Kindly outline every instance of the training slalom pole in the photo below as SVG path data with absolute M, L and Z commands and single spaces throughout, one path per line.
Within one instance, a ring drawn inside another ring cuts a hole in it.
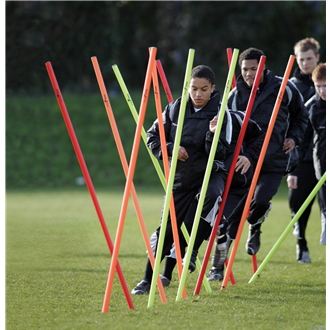
M 285 230 L 273 247 L 264 260 L 252 277 L 249 282 L 250 283 L 254 282 L 257 277 L 268 263 L 270 259 L 276 251 L 287 235 L 292 229 L 295 223 L 300 217 L 310 203 L 311 201 L 324 183 L 326 179 L 326 172 L 325 172 L 320 180 L 314 188 L 293 218 L 290 222 Z
M 252 260 L 253 271 L 254 273 L 257 269 L 257 260 L 256 255 L 253 255 L 251 256 Z M 230 63 L 232 58 L 232 52 L 231 48 L 227 48 L 227 53 L 228 63 L 230 67 Z M 233 80 L 232 88 L 236 87 L 236 85 L 235 74 Z
M 173 100 L 173 99 L 163 68 L 160 60 L 157 60 L 156 63 L 159 74 L 161 78 L 166 95 L 169 102 L 170 104 Z M 189 241 L 189 234 L 184 223 L 182 223 L 181 228 L 184 237 L 188 245 Z M 203 277 L 203 284 L 205 288 L 208 293 L 212 292 L 212 290 L 210 285 L 205 275 Z M 197 255 L 196 262 L 196 266 L 198 271 L 200 271 L 202 266 L 198 257 Z M 184 288 L 183 294 L 185 294 L 185 290 Z M 181 275 L 181 270 L 180 273 Z
M 229 67 L 230 67 L 232 59 L 232 50 L 231 48 L 227 48 L 227 55 L 228 63 Z M 232 90 L 235 86 L 236 88 L 236 81 L 235 74 L 234 72 L 232 84 Z
M 250 187 L 240 222 L 228 264 L 228 265 L 223 281 L 221 290 L 225 289 L 227 284 L 229 275 L 228 272 L 231 271 L 234 260 L 244 225 L 247 216 L 249 211 L 250 205 L 255 189 L 259 176 L 264 158 L 267 150 L 268 145 L 278 113 L 289 77 L 293 63 L 295 59 L 295 56 L 291 55 L 279 90 L 267 131 L 264 140 L 259 157 Z
M 105 84 L 102 75 L 97 58 L 95 56 L 91 58 L 94 69 L 100 89 L 101 93 L 108 116 L 114 137 L 125 175 L 127 178 L 128 170 L 128 165 L 124 150 L 116 123 L 113 113 Z M 148 253 L 151 265 L 154 267 L 154 257 L 149 238 L 139 203 L 134 185 L 132 182 L 131 190 L 131 194 L 132 198 L 136 211 L 142 233 Z M 163 286 L 160 277 L 158 277 L 157 283 L 161 298 L 162 302 L 166 302 L 166 298 Z
M 153 81 L 156 109 L 158 120 L 159 132 L 161 144 L 162 154 L 165 176 L 168 182 L 169 174 L 169 165 L 167 149 L 165 132 L 162 115 L 162 108 L 161 103 L 159 87 L 156 64 L 153 70 Z M 181 278 L 182 268 L 182 261 L 180 245 L 177 223 L 176 216 L 173 194 L 171 194 L 170 207 L 170 216 L 174 243 L 179 279 Z M 184 289 L 183 296 L 186 299 L 186 293 Z
M 138 113 L 135 107 L 129 92 L 117 65 L 113 65 L 112 67 L 119 84 L 122 90 L 124 96 L 129 107 L 133 117 L 136 123 L 138 122 Z M 163 172 L 157 159 L 153 155 L 149 148 L 147 146 L 147 137 L 145 129 L 142 126 L 141 135 L 143 140 L 150 157 L 153 163 L 160 180 L 163 187 L 166 192 L 166 181 Z
M 68 131 L 70 137 L 79 163 L 87 186 L 89 191 L 101 225 L 104 235 L 110 251 L 111 255 L 113 254 L 113 246 L 106 224 L 98 201 L 96 195 L 85 161 L 76 136 L 64 101 L 56 78 L 52 67 L 51 62 L 47 62 L 46 66 L 53 88 Z M 120 266 L 118 261 L 117 266 L 117 271 L 125 296 L 130 309 L 135 309 L 129 292 Z
M 262 56 L 259 62 L 258 68 L 253 86 L 250 95 L 239 136 L 235 149 L 232 162 L 229 170 L 221 203 L 220 204 L 219 209 L 214 226 L 213 227 L 209 241 L 204 258 L 201 271 L 198 279 L 194 294 L 196 295 L 199 293 L 201 285 L 201 281 L 200 277 L 204 274 L 206 269 L 216 236 L 217 229 L 219 225 L 223 212 L 230 188 L 230 187 L 235 170 L 235 168 L 240 151 L 246 131 L 255 98 L 259 84 L 260 79 L 263 69 L 266 58 L 265 56 Z M 233 281 L 237 284 L 231 272 L 231 283 L 234 284 Z M 227 266 L 228 264 L 228 260 L 226 260 Z
M 181 298 L 183 288 L 188 272 L 189 262 L 191 258 L 193 247 L 195 240 L 199 224 L 203 206 L 210 177 L 216 151 L 219 141 L 220 134 L 227 105 L 228 97 L 236 64 L 239 50 L 235 48 L 232 62 L 229 70 L 225 87 L 220 109 L 218 117 L 218 120 L 212 143 L 204 176 L 200 194 L 196 211 L 192 229 L 189 242 L 185 256 L 184 268 L 180 282 L 177 294 L 176 301 L 179 301 Z
M 138 117 L 137 112 L 131 97 L 121 74 L 117 65 L 114 65 L 113 68 L 115 74 L 130 109 L 134 119 L 137 123 Z M 158 161 L 152 154 L 150 150 L 147 145 L 147 137 L 146 133 L 144 129 L 142 129 L 141 134 L 146 148 L 150 156 L 153 163 L 162 185 L 165 193 L 167 189 L 165 177 L 163 172 Z M 188 232 L 184 223 L 182 223 L 181 229 L 188 245 L 189 237 Z M 212 290 L 208 281 L 204 275 L 203 283 L 205 287 L 206 291 L 210 293 Z M 167 97 L 169 102 L 173 102 L 173 98 L 171 94 L 169 86 L 164 85 L 164 87 L 168 92 Z M 199 272 L 201 268 L 201 262 L 197 256 L 196 263 L 196 267 Z M 165 79 L 161 82 L 167 84 L 167 80 Z M 165 77 L 164 71 L 163 73 L 164 77 Z M 156 68 L 159 69 L 159 67 Z
M 108 280 L 105 294 L 103 308 L 103 312 L 107 313 L 111 292 L 114 276 L 119 250 L 120 243 L 123 230 L 124 222 L 127 209 L 131 187 L 133 179 L 138 152 L 140 142 L 141 132 L 146 111 L 150 87 L 151 81 L 152 69 L 155 64 L 155 58 L 157 50 L 155 47 L 152 47 L 150 53 L 146 76 L 140 107 L 139 118 L 135 134 L 132 151 L 128 173 L 125 188 L 121 211 L 118 226 L 112 259 L 111 261 Z M 155 283 L 158 282 L 156 278 Z
M 162 65 L 160 60 L 156 60 L 156 64 L 158 72 L 160 76 L 164 89 L 169 102 L 170 104 L 173 100 L 172 93 L 171 93 L 169 85 L 164 72 Z
M 148 307 L 152 307 L 153 306 L 155 291 L 155 279 L 158 273 L 163 249 L 166 228 L 168 219 L 170 199 L 171 199 L 175 173 L 176 169 L 179 147 L 181 139 L 183 124 L 185 115 L 186 107 L 188 96 L 189 85 L 195 51 L 194 49 L 189 49 L 188 59 L 186 69 L 183 88 L 178 120 L 177 125 L 177 129 L 175 137 L 174 145 L 172 153 L 172 160 L 170 172 L 166 192 L 165 200 L 163 209 L 162 220 L 158 241 L 156 256 L 155 268 L 152 279 L 149 296 Z M 182 289 L 181 296 L 182 296 L 183 291 Z

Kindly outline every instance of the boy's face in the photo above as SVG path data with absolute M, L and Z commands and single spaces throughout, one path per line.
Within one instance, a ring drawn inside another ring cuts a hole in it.
M 211 84 L 207 79 L 203 78 L 199 78 L 195 77 L 197 78 L 193 78 L 190 80 L 189 91 L 190 97 L 194 107 L 198 109 L 200 109 L 204 107 L 208 102 L 211 95 L 215 87 L 215 85 L 211 85 Z
M 304 74 L 308 75 L 312 74 L 313 71 L 316 67 L 319 60 L 319 54 L 315 54 L 313 50 L 309 49 L 311 50 L 309 50 L 305 52 L 298 51 L 297 54 L 296 59 L 297 57 L 297 63 L 300 69 Z
M 259 63 L 258 62 L 256 59 L 250 59 L 248 60 L 243 60 L 241 66 L 241 73 L 244 80 L 249 87 L 252 87 L 255 79 Z M 263 71 L 260 78 L 259 84 L 263 81 L 264 77 L 264 69 Z
M 317 92 L 324 101 L 326 101 L 326 82 L 325 80 L 323 81 L 315 81 L 314 84 L 316 92 Z

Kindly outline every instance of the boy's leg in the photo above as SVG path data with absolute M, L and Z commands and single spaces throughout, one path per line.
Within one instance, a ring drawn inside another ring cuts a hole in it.
M 250 213 L 247 219 L 248 223 L 250 224 L 249 229 L 249 234 L 248 239 L 246 245 L 246 249 L 247 253 L 251 255 L 255 255 L 258 251 L 260 247 L 260 242 L 261 224 L 266 220 L 272 205 L 270 202 L 273 197 L 277 192 L 280 185 L 283 177 L 283 173 L 261 173 L 258 180 L 252 200 L 250 206 Z
M 206 193 L 200 219 L 199 224 L 197 231 L 192 254 L 189 267 L 190 272 L 194 271 L 196 267 L 195 263 L 197 257 L 198 251 L 204 240 L 208 240 L 212 230 L 219 208 L 225 184 L 226 174 L 222 172 L 212 172 L 211 175 Z M 191 232 L 195 216 L 195 213 L 194 216 L 190 218 L 186 217 L 185 222 L 187 225 L 188 231 Z
M 246 189 L 240 188 L 230 190 L 228 195 L 223 213 L 226 219 L 221 219 L 220 224 L 219 237 L 216 241 L 211 261 L 212 267 L 207 277 L 208 281 L 219 281 L 223 280 L 224 264 L 227 258 L 228 252 L 231 242 L 235 239 L 237 230 L 245 202 L 247 196 Z
M 321 231 L 320 244 L 326 244 L 326 186 L 324 183 L 320 188 L 318 196 L 320 206 L 321 218 Z
M 292 218 L 293 218 L 307 198 L 317 183 L 313 163 L 302 162 L 300 165 L 299 172 L 297 173 L 298 179 L 298 189 L 289 189 L 289 194 L 288 194 L 291 213 Z M 307 242 L 305 234 L 308 220 L 310 215 L 313 203 L 315 198 L 310 202 L 310 203 L 297 221 L 294 226 L 293 234 L 297 240 L 296 244 L 297 262 L 310 262 L 309 252 L 308 251 Z
M 188 210 L 189 206 L 197 191 L 173 191 L 173 195 L 175 207 L 177 223 L 178 227 L 179 235 L 182 235 L 180 227 L 183 221 Z M 148 258 L 143 279 L 132 291 L 132 294 L 144 294 L 149 292 L 151 280 L 152 280 L 153 272 L 149 258 Z M 173 235 L 170 214 L 169 215 L 167 221 L 162 254 L 161 260 L 167 255 L 169 254 L 173 243 Z M 156 254 L 159 236 L 161 227 L 159 226 L 156 230 L 151 236 L 150 240 L 151 242 L 151 246 L 155 256 Z M 163 215 L 164 208 L 162 212 Z

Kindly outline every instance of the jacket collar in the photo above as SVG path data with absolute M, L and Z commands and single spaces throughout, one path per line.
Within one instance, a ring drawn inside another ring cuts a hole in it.
M 301 71 L 298 66 L 294 71 L 293 76 L 298 80 L 305 84 L 305 85 L 312 86 L 314 85 L 312 79 L 311 80 L 311 75 L 307 75 L 301 72 Z

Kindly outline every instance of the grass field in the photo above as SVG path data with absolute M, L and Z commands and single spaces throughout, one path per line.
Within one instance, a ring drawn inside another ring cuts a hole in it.
M 153 308 L 147 308 L 148 296 L 133 296 L 134 310 L 129 309 L 117 275 L 114 280 L 108 314 L 101 313 L 111 258 L 100 224 L 87 188 L 81 187 L 76 189 L 34 190 L 7 190 L 6 195 L 6 329 L 210 329 L 326 329 L 326 247 L 319 244 L 320 226 L 318 205 L 314 203 L 312 216 L 308 225 L 307 234 L 312 264 L 297 264 L 295 257 L 295 240 L 291 232 L 276 252 L 256 282 L 248 284 L 252 274 L 251 257 L 247 255 L 244 248 L 247 235 L 247 227 L 245 226 L 234 264 L 233 270 L 237 284 L 233 286 L 229 282 L 226 290 L 221 290 L 220 283 L 211 283 L 212 292 L 208 294 L 202 286 L 199 296 L 193 296 L 198 273 L 188 274 L 186 284 L 187 298 L 175 302 L 179 282 L 176 269 L 171 286 L 165 289 L 167 303 L 162 303 L 157 290 Z M 146 261 L 146 250 L 133 205 L 130 200 L 118 258 L 130 291 L 142 278 Z M 273 208 L 267 221 L 263 224 L 262 245 L 257 257 L 260 264 L 282 233 L 290 220 L 286 189 L 283 183 L 281 189 L 273 201 Z M 149 235 L 158 226 L 164 193 L 160 190 L 149 190 L 137 187 L 137 193 Z M 115 238 L 123 194 L 123 190 L 112 191 L 95 189 L 113 244 Z M 205 241 L 200 252 L 200 259 L 204 254 L 207 243 Z

